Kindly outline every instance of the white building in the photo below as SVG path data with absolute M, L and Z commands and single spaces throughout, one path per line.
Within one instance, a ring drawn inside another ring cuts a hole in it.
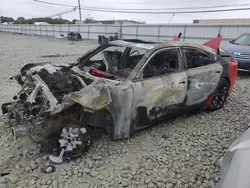
M 51 25 L 49 23 L 45 22 L 34 22 L 34 25 Z
M 13 24 L 15 22 L 5 22 L 1 24 L 7 25 L 8 24 Z

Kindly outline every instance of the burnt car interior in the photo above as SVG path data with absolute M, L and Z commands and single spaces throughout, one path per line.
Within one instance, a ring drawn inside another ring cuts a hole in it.
M 176 72 L 179 70 L 179 54 L 178 49 L 167 49 L 159 52 L 151 58 L 145 67 L 143 71 L 143 77 L 144 79 L 147 78 L 169 74 Z
M 79 67 L 82 70 L 84 70 L 95 76 L 103 77 L 108 78 L 114 79 L 118 77 L 122 77 L 127 78 L 132 71 L 144 55 L 146 52 L 146 50 L 138 49 L 130 47 L 112 46 L 110 46 L 99 52 L 90 58 L 84 61 L 85 62 L 80 62 Z
M 212 63 L 213 62 L 211 55 L 201 50 L 193 48 L 186 48 L 185 47 L 184 52 L 186 59 L 187 64 L 187 68 L 194 68 L 207 65 Z

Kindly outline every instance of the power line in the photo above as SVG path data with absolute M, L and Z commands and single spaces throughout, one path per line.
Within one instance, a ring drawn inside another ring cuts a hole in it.
M 55 17 L 59 16 L 70 13 L 71 12 L 77 11 L 76 10 L 77 7 L 76 7 L 72 9 L 68 9 L 64 11 L 62 11 L 58 13 L 48 16 L 46 17 Z
M 64 4 L 50 2 L 46 1 L 38 0 L 33 0 L 36 2 L 47 4 L 53 5 L 66 7 L 70 7 L 74 8 L 74 10 L 75 12 L 75 7 L 77 6 Z M 79 14 L 79 19 L 82 20 L 81 11 L 81 9 L 80 0 L 78 0 Z M 73 11 L 69 11 L 72 12 L 73 12 Z M 54 17 L 53 15 L 52 17 Z
M 239 8 L 223 9 L 206 10 L 202 10 L 186 11 L 154 11 L 129 11 L 121 10 L 103 9 L 98 9 L 88 8 L 82 7 L 83 10 L 95 11 L 100 12 L 105 12 L 122 13 L 130 13 L 147 14 L 183 14 L 200 13 L 204 13 L 221 12 L 235 11 L 250 10 L 250 7 L 243 8 Z
M 38 0 L 33 0 L 36 2 L 47 4 L 59 6 L 70 7 L 75 8 L 73 7 L 77 7 L 74 5 L 70 5 L 55 3 L 46 1 Z
M 200 0 L 184 0 L 168 1 L 154 1 L 153 3 L 151 2 L 119 2 L 109 1 L 103 2 L 105 1 L 99 1 L 91 0 L 89 1 L 84 1 L 86 2 L 93 3 L 91 2 L 96 3 L 106 4 L 108 3 L 123 4 L 150 4 L 150 5 L 158 3 L 156 4 L 167 4 L 176 3 L 185 2 L 196 1 L 196 2 Z
M 180 14 L 195 13 L 199 13 L 218 12 L 234 11 L 245 10 L 250 10 L 250 7 L 238 8 L 229 8 L 231 7 L 250 6 L 250 4 L 238 4 L 234 5 L 228 5 L 210 6 L 196 7 L 176 8 L 156 9 L 121 9 L 107 8 L 91 7 L 81 6 L 81 9 L 86 10 L 93 11 L 106 12 L 125 13 L 130 13 L 149 14 Z M 53 5 L 64 6 L 73 7 L 75 8 L 76 6 L 49 2 L 40 0 L 33 0 L 37 2 L 44 3 Z M 214 9 L 212 10 L 196 10 L 198 9 Z M 181 11 L 183 10 L 187 10 L 187 9 L 191 11 Z M 218 8 L 222 8 L 222 9 L 218 9 Z M 225 8 L 227 8 L 228 9 L 223 9 Z
M 160 11 L 177 10 L 187 10 L 192 9 L 190 10 L 203 9 L 224 8 L 237 7 L 250 6 L 249 2 L 248 4 L 244 4 L 226 5 L 208 6 L 192 7 L 172 8 L 155 9 L 136 9 L 120 8 L 116 9 L 112 8 L 105 8 L 93 7 L 89 7 L 85 6 L 82 8 L 96 9 L 98 9 L 107 10 L 105 9 L 112 10 L 110 9 L 120 11 L 121 9 L 121 11 L 125 10 L 126 11 L 131 11 L 129 10 L 134 11 Z
M 194 9 L 211 9 L 215 8 L 216 9 L 218 8 L 235 7 L 250 6 L 250 4 L 249 3 L 245 3 L 243 4 L 238 4 L 224 5 L 210 6 L 192 7 L 173 8 L 157 9 L 135 9 L 121 8 L 117 9 L 111 8 L 103 8 L 95 7 L 81 6 L 82 10 L 84 7 L 85 9 L 106 10 L 126 11 L 162 11 L 175 10 L 179 10 Z M 43 3 L 56 5 L 61 6 L 66 6 L 75 7 L 77 6 L 61 4 L 55 3 L 44 1 L 38 0 L 34 0 L 34 1 Z

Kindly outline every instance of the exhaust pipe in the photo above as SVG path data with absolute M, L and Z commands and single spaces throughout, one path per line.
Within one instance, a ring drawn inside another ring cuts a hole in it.
M 28 135 L 29 129 L 25 126 L 21 125 L 17 125 L 19 126 L 12 127 L 12 134 L 15 139 L 18 139 L 16 138 L 24 136 Z

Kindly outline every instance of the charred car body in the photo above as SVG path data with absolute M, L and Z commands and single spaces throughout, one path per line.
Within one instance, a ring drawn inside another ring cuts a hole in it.
M 192 45 L 179 42 L 161 43 L 149 43 L 135 40 L 123 41 L 118 40 L 98 47 L 82 56 L 76 63 L 68 66 L 56 66 L 49 63 L 29 64 L 22 67 L 20 75 L 14 77 L 22 87 L 21 91 L 14 97 L 15 101 L 1 105 L 3 113 L 8 115 L 15 136 L 23 134 L 47 136 L 54 132 L 62 131 L 58 138 L 62 150 L 60 156 L 66 151 L 72 151 L 89 146 L 92 138 L 98 137 L 99 133 L 103 131 L 107 133 L 115 140 L 129 137 L 134 132 L 145 128 L 162 120 L 193 109 L 209 109 L 214 110 L 222 108 L 228 96 L 231 92 L 237 76 L 237 61 L 230 57 L 221 57 L 211 48 L 201 45 Z M 62 162 L 61 157 L 52 160 Z

